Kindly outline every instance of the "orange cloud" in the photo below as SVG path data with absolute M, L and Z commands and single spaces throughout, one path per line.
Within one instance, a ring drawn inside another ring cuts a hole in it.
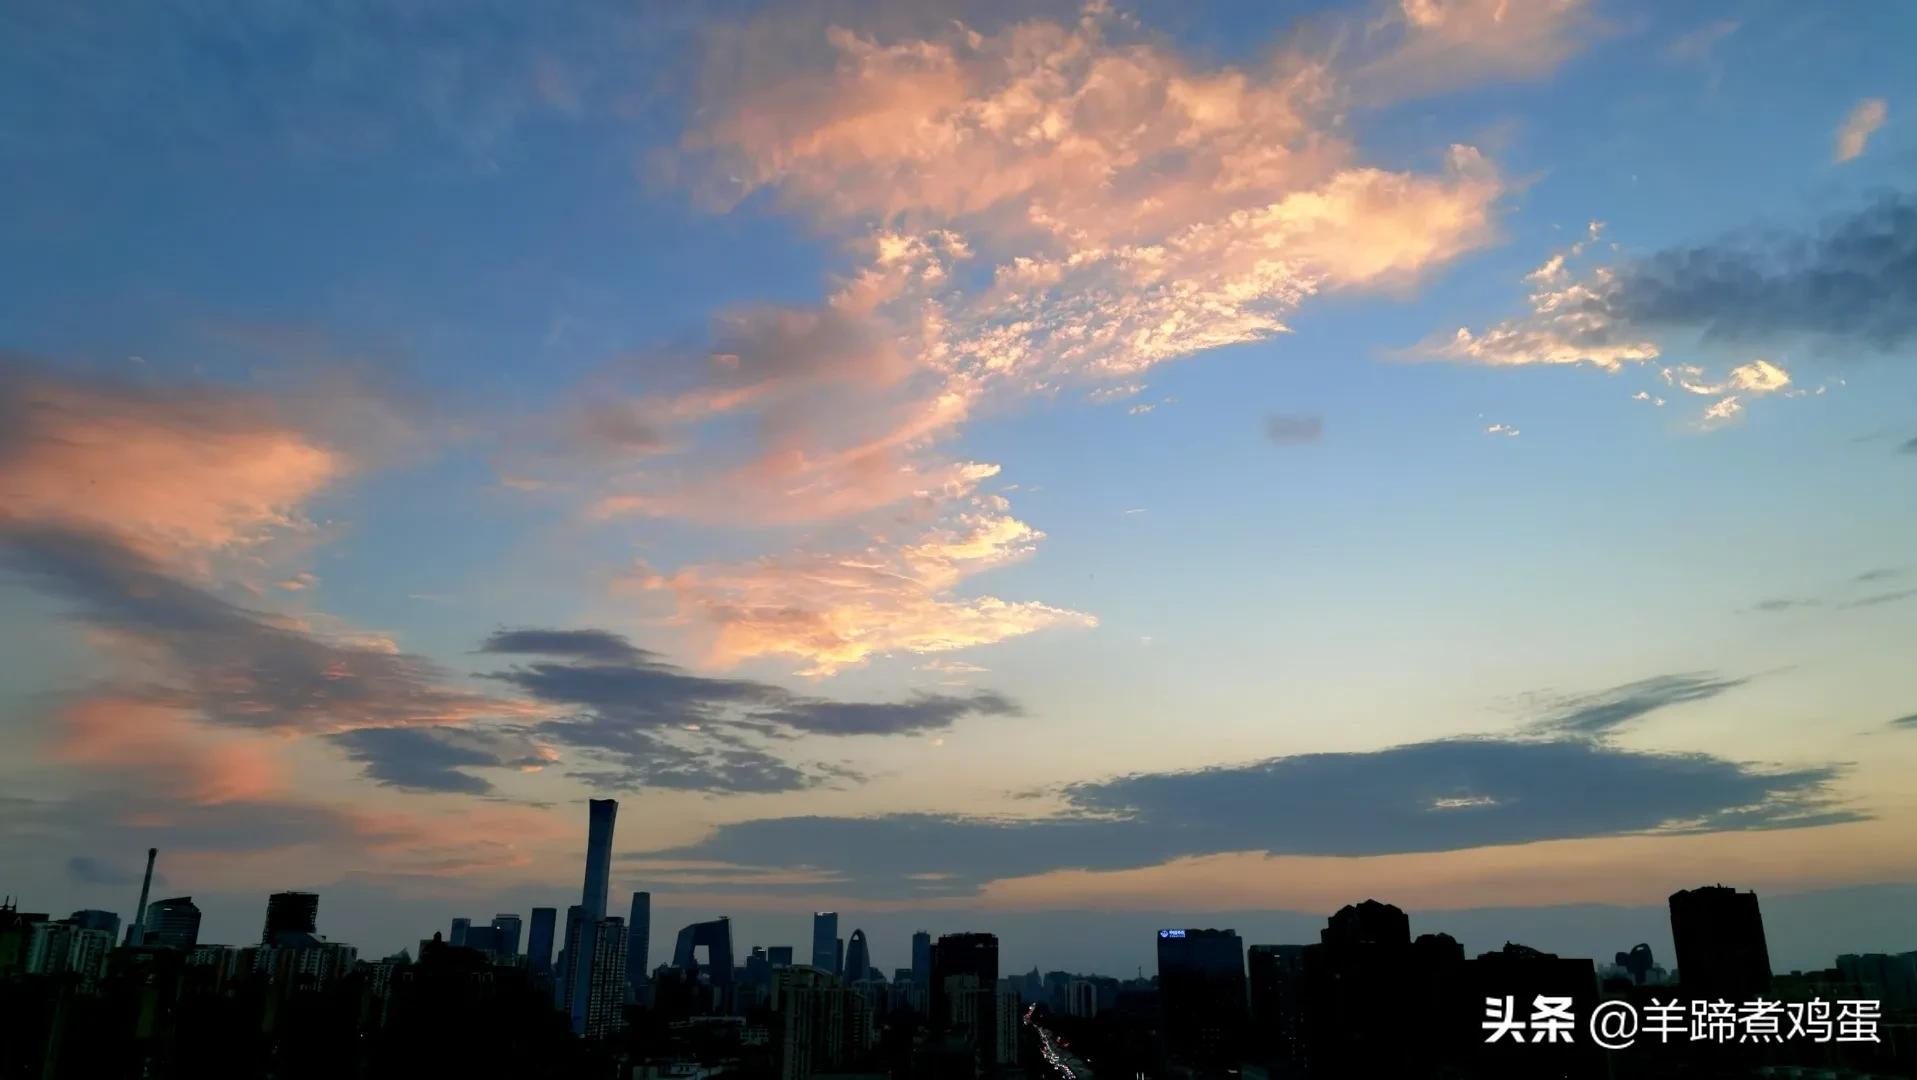
M 966 514 L 908 544 L 876 544 L 856 553 L 791 555 L 726 566 L 692 566 L 669 575 L 645 574 L 637 583 L 646 589 L 666 591 L 675 598 L 681 613 L 712 628 L 709 661 L 724 665 L 759 656 L 791 656 L 806 662 L 800 673 L 820 677 L 889 652 L 935 653 L 994 643 L 1051 627 L 1096 626 L 1096 617 L 1039 603 L 958 597 L 954 590 L 966 577 L 1028 555 L 1044 535 L 982 499 Z
M 56 761 L 137 777 L 139 785 L 170 798 L 201 805 L 256 801 L 285 791 L 284 770 L 268 738 L 214 731 L 197 722 L 189 711 L 164 704 L 123 697 L 93 697 L 62 709 L 52 750 Z
M 81 528 L 110 534 L 154 560 L 173 565 L 193 564 L 205 553 L 252 544 L 275 532 L 298 526 L 300 504 L 347 471 L 344 457 L 299 431 L 275 422 L 267 401 L 226 391 L 170 389 L 56 378 L 20 369 L 0 370 L 0 429 L 0 520 Z

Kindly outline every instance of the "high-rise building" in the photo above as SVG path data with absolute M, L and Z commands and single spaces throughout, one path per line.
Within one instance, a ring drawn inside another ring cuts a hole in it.
M 811 965 L 819 970 L 838 975 L 838 917 L 836 912 L 815 912 L 813 918 L 813 929 Z
M 931 973 L 931 960 L 932 942 L 931 935 L 926 930 L 918 930 L 912 936 L 912 974 L 914 982 L 929 993 Z
M 990 933 L 959 933 L 943 935 L 932 945 L 930 1020 L 933 1028 L 970 1044 L 980 1072 L 988 1071 L 998 1059 L 997 1032 L 998 940 Z
M 313 934 L 317 932 L 318 895 L 310 892 L 286 891 L 269 895 L 260 943 L 267 945 L 276 944 L 280 933 L 296 933 Z
M 618 804 L 612 799 L 591 799 L 589 803 L 589 831 L 582 896 L 576 924 L 569 915 L 566 1007 L 575 1034 L 586 1034 L 592 989 L 602 976 L 593 967 L 608 955 L 600 942 L 600 926 L 606 919 L 612 844 Z M 620 988 L 619 1002 L 624 1002 L 626 936 L 623 920 L 616 920 L 618 924 L 619 949 L 616 955 L 614 975 Z
M 472 919 L 464 917 L 455 917 L 451 922 L 447 943 L 456 947 L 466 947 Z
M 846 982 L 851 983 L 867 980 L 871 973 L 872 966 L 867 937 L 861 929 L 855 929 L 852 933 L 846 949 L 842 976 Z
M 144 923 L 143 944 L 186 951 L 192 949 L 198 942 L 201 913 L 190 897 L 178 897 L 155 901 L 148 906 Z
M 505 958 L 518 957 L 522 927 L 521 919 L 517 914 L 502 913 L 494 916 L 490 927 L 495 933 L 495 952 Z
M 617 800 L 592 798 L 589 802 L 589 826 L 587 856 L 581 905 L 587 917 L 596 920 L 606 918 L 613 836 L 618 806 Z
M 490 926 L 471 926 L 466 929 L 462 943 L 464 947 L 486 954 L 489 960 L 496 962 L 502 951 L 502 936 L 498 928 Z
M 818 1073 L 834 1071 L 844 1062 L 848 1024 L 847 1010 L 855 999 L 829 973 L 815 967 L 785 967 L 773 969 L 770 1000 L 777 1032 L 781 1080 L 803 1080 Z
M 650 892 L 637 890 L 632 897 L 629 918 L 627 922 L 628 941 L 625 974 L 627 985 L 636 996 L 646 983 L 648 975 L 650 924 Z
M 585 967 L 589 974 L 582 1034 L 594 1038 L 606 1037 L 624 1028 L 624 1007 L 627 991 L 624 969 L 627 951 L 627 930 L 622 919 L 616 916 L 594 921 L 593 950 Z
M 1247 958 L 1252 1050 L 1264 1061 L 1297 1061 L 1303 1058 L 1305 957 L 1308 945 L 1254 945 L 1249 948 Z
M 1084 979 L 1072 979 L 1066 984 L 1065 999 L 1065 1015 L 1080 1018 L 1094 1018 L 1098 1013 L 1096 984 Z
M 790 946 L 771 946 L 766 949 L 768 963 L 774 968 L 794 966 L 794 948 Z
M 534 907 L 531 912 L 531 921 L 528 942 L 529 969 L 536 975 L 551 973 L 552 967 L 556 909 L 548 907 Z
M 1159 982 L 1167 1048 L 1174 1059 L 1205 1069 L 1235 1067 L 1242 1056 L 1247 993 L 1242 941 L 1234 930 L 1198 929 L 1166 929 L 1158 931 L 1157 950 Z
M 555 970 L 554 992 L 556 1002 L 570 1015 L 570 1003 L 573 990 L 572 971 L 579 933 L 579 924 L 583 916 L 582 906 L 576 904 L 568 906 L 562 936 L 558 939 L 559 949 Z
M 693 977 L 703 976 L 721 999 L 713 1004 L 721 1008 L 728 1006 L 734 966 L 730 923 L 727 917 L 688 925 L 679 932 L 674 949 L 673 967 Z M 698 948 L 707 949 L 707 962 L 702 965 L 697 961 Z
M 117 913 L 96 909 L 83 909 L 72 913 L 66 921 L 78 927 L 106 932 L 114 941 L 118 939 L 121 920 Z
M 1770 989 L 1771 971 L 1761 913 L 1756 894 L 1719 885 L 1675 892 L 1668 899 L 1676 956 L 1678 982 L 1689 998 L 1746 1001 Z

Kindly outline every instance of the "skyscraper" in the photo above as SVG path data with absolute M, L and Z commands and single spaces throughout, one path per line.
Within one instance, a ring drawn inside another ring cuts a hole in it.
M 929 991 L 931 971 L 932 940 L 928 931 L 918 930 L 912 936 L 912 974 L 914 982 L 923 989 Z
M 1718 885 L 1676 892 L 1668 898 L 1677 963 L 1677 977 L 1688 998 L 1745 1001 L 1770 988 L 1771 970 L 1761 913 L 1756 894 Z
M 625 968 L 626 983 L 636 996 L 646 982 L 648 973 L 650 922 L 650 892 L 638 891 L 633 894 L 627 926 L 628 941 Z
M 291 932 L 315 934 L 319 897 L 315 893 L 292 891 L 274 893 L 269 896 L 261 939 L 261 944 L 276 944 L 278 934 Z
M 587 918 L 598 920 L 606 917 L 613 836 L 618 804 L 614 799 L 591 799 L 589 803 L 589 831 L 584 883 L 581 904 Z
M 494 916 L 490 927 L 495 931 L 494 950 L 503 957 L 516 957 L 519 953 L 522 924 L 519 915 L 510 913 L 502 913 Z
M 1157 950 L 1159 982 L 1167 1047 L 1173 1058 L 1207 1069 L 1236 1066 L 1242 1053 L 1247 993 L 1242 941 L 1234 930 L 1198 929 L 1163 929 L 1158 932 Z
M 691 924 L 680 931 L 676 940 L 673 961 L 673 967 L 686 972 L 704 974 L 712 987 L 723 997 L 729 995 L 734 973 L 734 964 L 730 923 L 727 917 Z M 702 947 L 707 950 L 707 962 L 702 965 L 697 962 L 696 950 Z M 721 1001 L 719 1005 L 723 1008 L 729 1002 Z
M 144 922 L 144 944 L 181 950 L 190 950 L 198 941 L 201 913 L 190 897 L 178 897 L 156 901 L 149 905 Z
M 569 927 L 567 981 L 570 987 L 566 1003 L 574 1033 L 586 1034 L 592 989 L 598 976 L 593 969 L 607 954 L 599 943 L 599 927 L 606 919 L 612 843 L 618 803 L 610 799 L 591 799 L 589 803 L 589 825 L 587 855 L 579 917 L 576 926 Z M 621 988 L 620 1001 L 624 1000 L 625 931 L 622 920 L 616 920 L 619 924 L 619 945 L 614 973 Z
M 845 952 L 845 960 L 842 975 L 847 984 L 867 979 L 872 966 L 867 938 L 861 929 L 855 929 L 852 933 Z
M 1295 1061 L 1303 1057 L 1305 958 L 1307 945 L 1253 945 L 1248 951 L 1248 984 L 1253 1050 L 1265 1061 Z
M 959 933 L 943 935 L 932 945 L 931 966 L 932 979 L 930 1020 L 934 1030 L 945 1032 L 970 1044 L 981 1075 L 989 1071 L 998 1060 L 997 1033 L 998 940 L 990 933 Z
M 838 944 L 838 917 L 836 912 L 814 912 L 811 966 L 828 973 L 837 974 Z
M 556 916 L 556 909 L 549 907 L 536 907 L 532 909 L 528 943 L 528 954 L 531 971 L 535 974 L 547 974 L 551 972 Z
M 78 927 L 106 932 L 110 939 L 117 940 L 121 920 L 117 913 L 94 909 L 83 909 L 72 913 L 67 921 Z
M 581 966 L 589 974 L 581 1033 L 596 1038 L 612 1034 L 624 1028 L 624 1006 L 627 988 L 624 973 L 627 945 L 627 930 L 621 918 L 615 916 L 592 921 L 592 951 Z
M 456 917 L 451 922 L 448 943 L 457 947 L 464 947 L 467 943 L 471 922 L 470 918 Z

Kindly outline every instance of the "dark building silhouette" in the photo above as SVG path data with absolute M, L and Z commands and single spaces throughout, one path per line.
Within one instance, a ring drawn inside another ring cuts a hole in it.
M 997 1040 L 998 940 L 994 934 L 973 932 L 942 935 L 931 949 L 931 1026 L 944 1038 L 934 1046 L 946 1057 L 962 1051 L 982 1074 L 994 1067 L 999 1058 Z
M 317 930 L 318 895 L 310 892 L 286 891 L 269 895 L 261 938 L 261 944 L 270 945 L 277 943 L 279 934 L 286 933 L 315 934 Z
M 517 914 L 501 913 L 494 916 L 490 927 L 495 933 L 495 951 L 505 957 L 513 957 L 519 954 L 522 929 L 521 919 Z
M 552 954 L 555 933 L 556 909 L 548 907 L 532 908 L 527 951 L 530 971 L 536 975 L 550 974 L 552 967 Z
M 1157 939 L 1158 976 L 1167 1052 L 1174 1060 L 1209 1070 L 1235 1066 L 1242 1056 L 1246 1022 L 1247 989 L 1242 941 L 1233 929 L 1161 929 Z
M 1627 952 L 1616 953 L 1615 964 L 1629 973 L 1634 984 L 1643 986 L 1655 966 L 1652 950 L 1648 944 L 1640 943 Z
M 102 931 L 114 939 L 118 939 L 121 920 L 117 913 L 96 909 L 82 909 L 72 913 L 67 921 L 78 928 Z
M 1402 1074 L 1412 1052 L 1401 1021 L 1407 988 L 1413 984 L 1413 960 L 1407 915 L 1397 907 L 1371 899 L 1342 908 L 1328 919 L 1319 944 L 1306 950 L 1306 991 L 1305 1041 L 1312 1074 L 1333 1076 Z
M 838 917 L 836 912 L 815 912 L 813 916 L 813 928 L 811 958 L 811 965 L 819 970 L 834 974 L 838 974 Z
M 794 948 L 790 946 L 771 946 L 766 949 L 768 963 L 773 967 L 792 967 L 794 960 Z
M 588 842 L 579 918 L 574 923 L 569 916 L 565 1001 L 575 1034 L 586 1034 L 589 1009 L 595 985 L 603 980 L 593 969 L 595 964 L 604 963 L 607 954 L 598 944 L 599 924 L 606 920 L 612 846 L 618 803 L 610 799 L 590 799 Z M 625 937 L 621 920 L 618 981 L 624 984 Z
M 872 966 L 867 938 L 862 930 L 856 928 L 850 937 L 845 953 L 842 976 L 847 983 L 865 980 L 870 975 Z
M 1472 1025 L 1473 1051 L 1465 1056 L 1468 1076 L 1530 1080 L 1539 1077 L 1598 1078 L 1608 1075 L 1604 1053 L 1591 1041 L 1583 1024 L 1597 1006 L 1599 995 L 1595 966 L 1590 959 L 1565 958 L 1509 942 L 1499 951 L 1481 954 L 1469 964 L 1468 1001 L 1482 1006 L 1487 999 L 1511 998 L 1513 1017 L 1530 1025 L 1522 1044 L 1507 1037 L 1491 1043 Z M 1564 1040 L 1548 1034 L 1542 1041 L 1533 1015 L 1539 997 L 1569 999 L 1568 1016 L 1574 1019 Z M 1476 1012 L 1480 1023 L 1488 1014 L 1483 1007 Z
M 193 948 L 198 942 L 201 912 L 189 896 L 158 900 L 149 905 L 144 922 L 144 941 L 145 945 L 184 951 Z
M 734 970 L 730 919 L 722 917 L 717 919 L 688 925 L 679 932 L 674 950 L 673 967 L 710 984 L 720 996 L 727 994 L 732 986 Z M 707 949 L 707 961 L 702 966 L 697 959 L 697 948 Z
M 1289 1063 L 1303 1060 L 1305 961 L 1307 945 L 1255 945 L 1250 947 L 1247 957 L 1249 1006 L 1251 1022 L 1250 1049 L 1257 1059 L 1268 1062 Z
M 471 926 L 471 918 L 457 917 L 451 920 L 449 935 L 446 943 L 454 947 L 466 947 Z
M 138 904 L 135 909 L 133 922 L 128 928 L 126 945 L 137 946 L 144 944 L 144 914 L 148 907 L 148 901 L 157 854 L 157 848 L 149 848 Z
M 1733 1002 L 1746 1000 L 1770 989 L 1771 971 L 1761 914 L 1756 894 L 1719 885 L 1679 891 L 1668 898 L 1680 985 L 1688 998 L 1722 998 Z
M 931 967 L 932 938 L 928 931 L 918 930 L 912 936 L 912 980 L 923 989 L 929 990 Z
M 637 890 L 632 896 L 629 919 L 627 923 L 628 943 L 625 971 L 626 983 L 635 996 L 645 984 L 648 976 L 651 901 L 650 892 Z

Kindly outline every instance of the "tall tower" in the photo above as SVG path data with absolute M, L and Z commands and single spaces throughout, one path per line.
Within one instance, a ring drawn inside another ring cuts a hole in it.
M 596 920 L 606 917 L 613 832 L 618 806 L 616 800 L 606 799 L 589 799 L 589 834 L 583 893 L 581 903 L 585 918 Z
M 589 826 L 586 868 L 575 942 L 569 931 L 567 977 L 568 984 L 567 1009 L 574 1034 L 586 1034 L 595 964 L 607 955 L 597 942 L 600 925 L 606 918 L 613 834 L 618 803 L 610 799 L 589 799 Z M 619 959 L 624 960 L 624 932 L 621 924 Z
M 872 966 L 868 941 L 862 929 L 855 929 L 852 933 L 845 951 L 843 977 L 849 983 L 865 980 Z
M 628 947 L 626 957 L 626 979 L 628 987 L 636 994 L 645 985 L 648 973 L 650 921 L 650 892 L 638 891 L 633 894 L 627 927 L 628 935 Z
M 144 945 L 144 927 L 149 895 L 158 848 L 149 848 L 139 903 L 132 921 L 128 928 L 126 944 L 133 946 Z
M 924 930 L 918 930 L 912 936 L 912 966 L 913 980 L 921 989 L 929 992 L 931 976 L 931 967 L 932 943 L 930 933 Z

